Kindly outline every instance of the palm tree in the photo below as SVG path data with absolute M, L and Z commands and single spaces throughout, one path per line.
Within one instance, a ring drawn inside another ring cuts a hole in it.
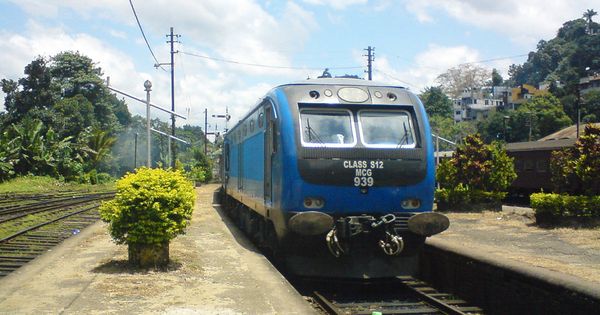
M 587 20 L 587 32 L 590 33 L 591 33 L 592 27 L 592 17 L 598 14 L 597 12 L 592 9 L 588 9 L 585 13 L 584 11 L 583 17 Z
M 111 149 L 113 145 L 117 140 L 115 137 L 111 137 L 108 132 L 98 129 L 92 131 L 88 140 L 87 147 L 83 149 L 85 150 L 88 156 L 88 165 L 91 170 L 97 168 L 101 161 L 107 158 L 110 154 Z

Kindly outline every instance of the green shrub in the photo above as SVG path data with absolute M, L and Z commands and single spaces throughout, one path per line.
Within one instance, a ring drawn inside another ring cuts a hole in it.
M 110 174 L 106 173 L 98 173 L 97 175 L 97 179 L 96 184 L 103 184 L 112 182 L 114 179 Z
M 170 240 L 183 233 L 191 218 L 195 198 L 193 185 L 183 176 L 182 171 L 177 171 L 158 169 L 140 168 L 134 173 L 128 173 L 117 182 L 117 192 L 114 199 L 103 204 L 100 208 L 100 213 L 103 220 L 109 223 L 109 230 L 112 237 L 118 244 L 160 244 Z
M 477 209 L 478 207 L 472 207 L 468 204 L 493 204 L 494 209 L 500 207 L 500 200 L 507 196 L 505 191 L 516 177 L 512 158 L 508 156 L 502 144 L 495 142 L 485 145 L 479 135 L 468 135 L 464 140 L 464 144 L 458 146 L 455 153 L 451 159 L 441 162 L 436 171 L 436 178 L 441 188 L 436 191 L 436 199 L 439 207 L 442 203 L 442 208 L 455 209 Z
M 548 193 L 535 193 L 530 196 L 531 205 L 537 215 L 540 215 L 556 217 L 600 217 L 600 196 L 572 196 L 564 194 Z
M 493 210 L 497 210 L 501 207 L 500 200 L 505 197 L 506 193 L 504 192 L 490 192 L 476 189 L 472 189 L 459 183 L 455 188 L 442 188 L 436 190 L 435 195 L 439 210 L 472 211 Z
M 190 180 L 198 182 L 206 182 L 207 180 L 207 171 L 204 167 L 198 166 L 193 166 L 188 174 Z

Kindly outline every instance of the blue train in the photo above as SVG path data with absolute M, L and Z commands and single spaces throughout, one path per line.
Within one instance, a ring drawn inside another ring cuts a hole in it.
M 240 121 L 225 135 L 222 164 L 224 206 L 242 229 L 261 246 L 269 250 L 294 275 L 313 276 L 374 278 L 414 274 L 418 267 L 418 251 L 426 237 L 441 232 L 449 226 L 449 220 L 441 214 L 432 212 L 435 168 L 429 123 L 423 105 L 414 94 L 403 88 L 357 79 L 324 78 L 283 85 L 274 88 Z

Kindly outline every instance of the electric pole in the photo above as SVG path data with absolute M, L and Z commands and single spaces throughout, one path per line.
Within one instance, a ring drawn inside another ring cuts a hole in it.
M 363 49 L 367 51 L 367 55 L 362 55 L 368 57 L 368 63 L 367 67 L 368 67 L 367 71 L 368 75 L 368 80 L 372 80 L 372 63 L 374 60 L 375 56 L 374 51 L 375 51 L 375 47 L 368 46 L 368 48 L 367 49 Z
M 174 43 L 178 43 L 180 41 L 176 40 L 181 36 L 173 33 L 173 27 L 170 27 L 170 33 L 165 36 L 170 39 L 166 42 L 170 44 L 170 63 L 163 63 L 155 64 L 155 67 L 158 67 L 162 65 L 169 65 L 171 68 L 171 112 L 175 112 L 174 89 L 174 54 L 179 51 L 174 51 Z M 176 153 L 175 150 L 176 146 L 171 141 L 171 137 L 169 137 L 168 142 L 169 155 L 171 158 L 171 167 L 175 166 Z M 171 136 L 175 138 L 175 115 L 171 115 L 172 121 L 172 125 Z
M 207 131 L 208 126 L 207 117 L 207 108 L 205 108 L 204 113 L 205 122 L 204 123 L 204 153 L 206 157 L 207 155 L 207 144 L 208 140 L 207 136 L 208 130 Z

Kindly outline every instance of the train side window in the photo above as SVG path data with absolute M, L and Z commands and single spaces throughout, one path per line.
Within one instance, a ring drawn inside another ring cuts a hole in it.
M 549 167 L 548 162 L 548 160 L 543 159 L 541 160 L 537 160 L 536 163 L 536 168 L 537 172 L 543 173 L 547 172 Z
M 255 123 L 254 119 L 251 119 L 249 125 L 249 129 L 250 133 L 254 132 Z
M 515 163 L 515 171 L 519 172 L 523 170 L 523 161 L 521 160 L 516 160 Z
M 260 112 L 257 121 L 258 119 L 258 127 L 262 129 L 264 125 L 264 118 L 265 120 L 264 116 L 265 116 L 263 112 Z

